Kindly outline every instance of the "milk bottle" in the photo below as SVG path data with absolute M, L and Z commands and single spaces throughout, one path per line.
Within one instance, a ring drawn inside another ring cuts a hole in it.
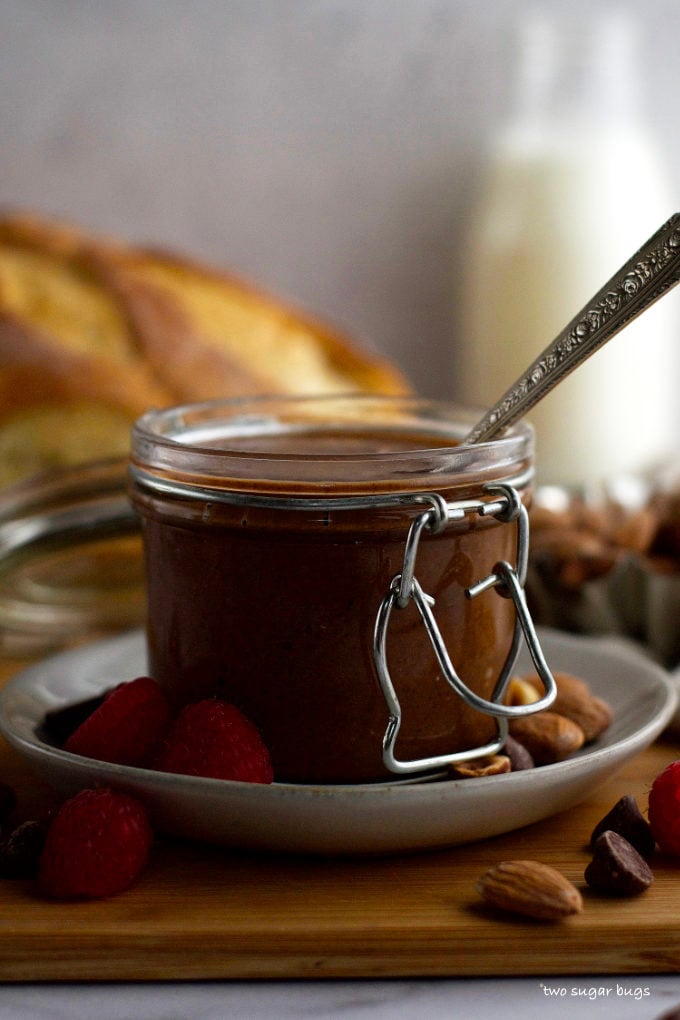
M 460 398 L 483 407 L 495 401 L 604 283 L 680 205 L 668 179 L 662 158 L 640 114 L 634 56 L 635 27 L 621 11 L 593 17 L 590 35 L 574 37 L 556 22 L 535 17 L 523 25 L 519 93 L 515 115 L 495 141 L 464 256 L 467 266 L 460 292 L 462 310 Z M 623 473 L 643 472 L 676 448 L 680 336 L 678 293 L 657 303 L 549 394 L 528 416 L 537 430 L 538 482 L 589 488 Z

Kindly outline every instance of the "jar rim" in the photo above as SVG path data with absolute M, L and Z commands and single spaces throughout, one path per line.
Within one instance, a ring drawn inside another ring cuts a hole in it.
M 136 422 L 132 432 L 131 465 L 147 477 L 156 473 L 190 484 L 272 491 L 347 487 L 353 491 L 415 489 L 448 481 L 451 485 L 476 476 L 485 480 L 516 474 L 533 463 L 533 428 L 522 421 L 494 440 L 465 447 L 463 440 L 482 412 L 449 402 L 418 397 L 353 394 L 346 395 L 259 397 L 207 401 L 147 412 Z M 333 446 L 335 440 L 359 431 L 369 438 L 362 444 L 349 442 L 344 450 Z M 312 437 L 307 447 L 299 437 Z

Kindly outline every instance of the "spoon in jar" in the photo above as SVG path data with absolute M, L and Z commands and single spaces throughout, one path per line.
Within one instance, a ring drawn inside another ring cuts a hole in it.
M 680 213 L 675 213 L 604 286 L 487 412 L 465 438 L 464 444 L 483 442 L 496 437 L 524 415 L 577 367 L 680 281 Z

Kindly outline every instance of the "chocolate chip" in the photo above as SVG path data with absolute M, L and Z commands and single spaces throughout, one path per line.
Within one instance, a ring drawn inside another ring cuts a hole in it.
M 0 877 L 14 879 L 23 878 L 33 878 L 37 876 L 39 862 L 45 842 L 47 830 L 47 825 L 41 821 L 35 820 L 29 820 L 20 824 L 0 846 Z
M 534 759 L 526 747 L 513 737 L 508 735 L 504 744 L 503 752 L 510 760 L 512 772 L 531 769 L 535 767 Z
M 653 874 L 646 861 L 630 843 L 618 833 L 609 830 L 602 833 L 595 842 L 593 859 L 587 867 L 584 876 L 587 883 L 595 891 L 618 896 L 635 896 L 646 890 L 653 881 Z
M 634 797 L 630 794 L 621 798 L 604 818 L 598 824 L 593 831 L 590 841 L 590 845 L 592 849 L 600 835 L 607 830 L 616 832 L 629 842 L 643 857 L 647 858 L 651 857 L 655 849 L 655 841 L 648 822 L 641 813 Z

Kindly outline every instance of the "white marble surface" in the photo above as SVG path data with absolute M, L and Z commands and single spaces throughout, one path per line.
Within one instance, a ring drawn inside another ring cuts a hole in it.
M 0 987 L 0 1015 L 3 1020 L 141 1020 L 187 1020 L 288 1020 L 347 1018 L 353 1020 L 413 1020 L 414 1016 L 429 1020 L 445 1020 L 498 1017 L 502 1020 L 600 1020 L 657 1020 L 670 1009 L 680 1005 L 680 976 L 637 977 L 589 976 L 585 978 L 561 977 L 485 980 L 479 979 L 242 983 L 43 986 Z

